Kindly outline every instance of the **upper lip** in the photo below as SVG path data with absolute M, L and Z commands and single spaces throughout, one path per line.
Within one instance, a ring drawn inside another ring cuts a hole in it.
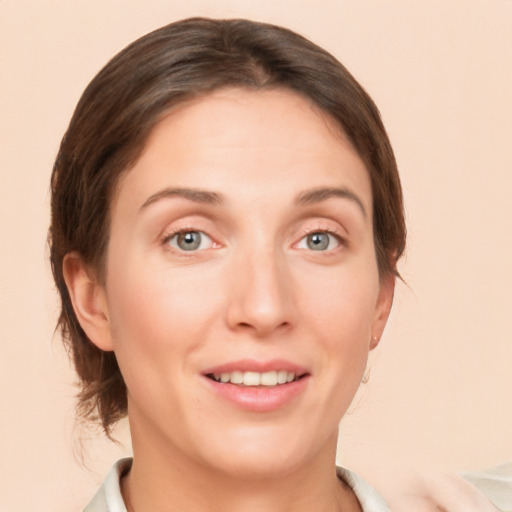
M 265 361 L 261 361 L 249 359 L 241 359 L 224 363 L 208 368 L 202 372 L 205 375 L 212 374 L 229 373 L 234 371 L 249 372 L 257 372 L 261 373 L 273 371 L 283 371 L 292 372 L 299 376 L 309 373 L 304 367 L 283 359 L 276 359 Z

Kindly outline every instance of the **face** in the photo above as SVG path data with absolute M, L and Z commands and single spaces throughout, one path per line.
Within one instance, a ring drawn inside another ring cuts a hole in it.
M 113 203 L 105 285 L 100 289 L 106 326 L 91 338 L 103 349 L 114 350 L 128 389 L 129 414 L 135 450 L 142 445 L 222 471 L 279 473 L 334 453 L 339 422 L 360 384 L 373 337 L 380 338 L 391 305 L 392 285 L 379 279 L 373 239 L 371 185 L 363 161 L 329 120 L 302 98 L 289 91 L 254 92 L 227 88 L 178 107 L 156 126 L 138 162 L 121 180 Z

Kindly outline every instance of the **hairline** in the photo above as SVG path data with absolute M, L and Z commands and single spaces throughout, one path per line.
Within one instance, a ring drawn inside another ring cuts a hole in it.
M 101 253 L 97 253 L 96 261 L 91 262 L 92 270 L 101 284 L 105 285 L 107 276 L 107 262 L 109 243 L 111 231 L 111 216 L 113 208 L 121 189 L 123 180 L 137 164 L 148 145 L 148 141 L 159 124 L 179 109 L 184 108 L 220 91 L 239 90 L 250 91 L 256 93 L 271 91 L 283 91 L 297 95 L 306 101 L 323 122 L 332 135 L 347 144 L 356 153 L 363 163 L 371 183 L 372 180 L 367 161 L 348 136 L 345 128 L 329 111 L 314 100 L 312 96 L 287 83 L 274 83 L 268 81 L 261 84 L 228 83 L 210 86 L 201 90 L 185 92 L 181 98 L 170 99 L 165 107 L 155 115 L 149 128 L 142 132 L 132 151 L 128 150 L 129 157 L 122 168 L 116 173 L 112 183 L 108 200 L 108 207 L 105 215 L 104 238 L 101 242 Z M 372 186 L 371 194 L 372 206 L 374 203 L 374 194 Z M 375 227 L 374 227 L 373 239 L 376 248 Z

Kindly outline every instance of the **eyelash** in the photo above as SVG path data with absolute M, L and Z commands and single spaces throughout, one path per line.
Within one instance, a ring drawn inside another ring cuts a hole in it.
M 174 251 L 181 254 L 185 254 L 190 251 L 189 257 L 194 253 L 200 252 L 197 250 L 192 250 L 188 251 L 170 246 L 170 242 L 177 236 L 181 234 L 194 233 L 199 233 L 203 236 L 206 236 L 212 242 L 213 246 L 218 246 L 214 239 L 202 230 L 191 226 L 189 227 L 182 227 L 172 230 L 165 235 L 162 239 L 161 243 L 166 249 Z
M 186 228 L 181 227 L 173 230 L 165 235 L 162 239 L 161 244 L 166 247 L 166 249 L 175 251 L 181 254 L 185 254 L 189 252 L 188 256 L 191 256 L 195 253 L 206 250 L 207 249 L 192 249 L 189 251 L 170 246 L 170 243 L 177 235 L 189 233 L 199 233 L 211 240 L 213 246 L 211 248 L 219 247 L 219 245 L 212 237 L 202 230 L 191 226 Z M 309 236 L 316 234 L 326 234 L 334 237 L 340 246 L 345 247 L 349 246 L 346 238 L 340 234 L 337 230 L 330 227 L 318 227 L 314 229 L 307 229 L 303 230 L 301 237 L 293 246 L 296 246 Z M 318 251 L 319 252 L 331 252 L 337 248 L 336 246 L 335 248 Z M 313 252 L 313 249 L 308 249 Z
M 302 235 L 298 242 L 293 245 L 296 245 L 309 236 L 315 234 L 326 234 L 330 235 L 336 239 L 339 244 L 339 246 L 346 247 L 348 246 L 348 240 L 337 231 L 337 230 L 330 227 L 320 227 L 313 229 L 307 229 L 303 230 Z M 327 252 L 326 250 L 321 252 Z M 335 249 L 331 249 L 331 251 Z

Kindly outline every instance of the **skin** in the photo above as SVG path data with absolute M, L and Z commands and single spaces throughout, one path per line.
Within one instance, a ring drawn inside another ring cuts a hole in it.
M 179 106 L 157 125 L 138 161 L 121 180 L 113 200 L 106 283 L 99 283 L 77 254 L 69 254 L 65 261 L 66 279 L 79 320 L 91 340 L 103 350 L 114 350 L 128 388 L 129 417 L 134 451 L 134 466 L 123 482 L 123 493 L 131 510 L 308 511 L 360 510 L 354 495 L 337 480 L 334 472 L 338 425 L 361 381 L 369 352 L 381 337 L 391 306 L 395 280 L 378 275 L 373 236 L 371 185 L 363 162 L 332 121 L 301 96 L 286 90 L 255 92 L 242 89 L 224 89 Z M 207 368 L 246 358 L 262 362 L 279 359 L 302 366 L 308 375 L 301 393 L 273 411 L 259 412 L 239 407 L 213 391 L 204 373 Z M 179 248 L 178 235 L 191 231 L 204 233 L 200 247 L 190 252 Z M 311 233 L 319 233 L 328 244 L 324 250 L 311 249 Z M 318 189 L 337 190 L 336 194 L 314 194 Z

